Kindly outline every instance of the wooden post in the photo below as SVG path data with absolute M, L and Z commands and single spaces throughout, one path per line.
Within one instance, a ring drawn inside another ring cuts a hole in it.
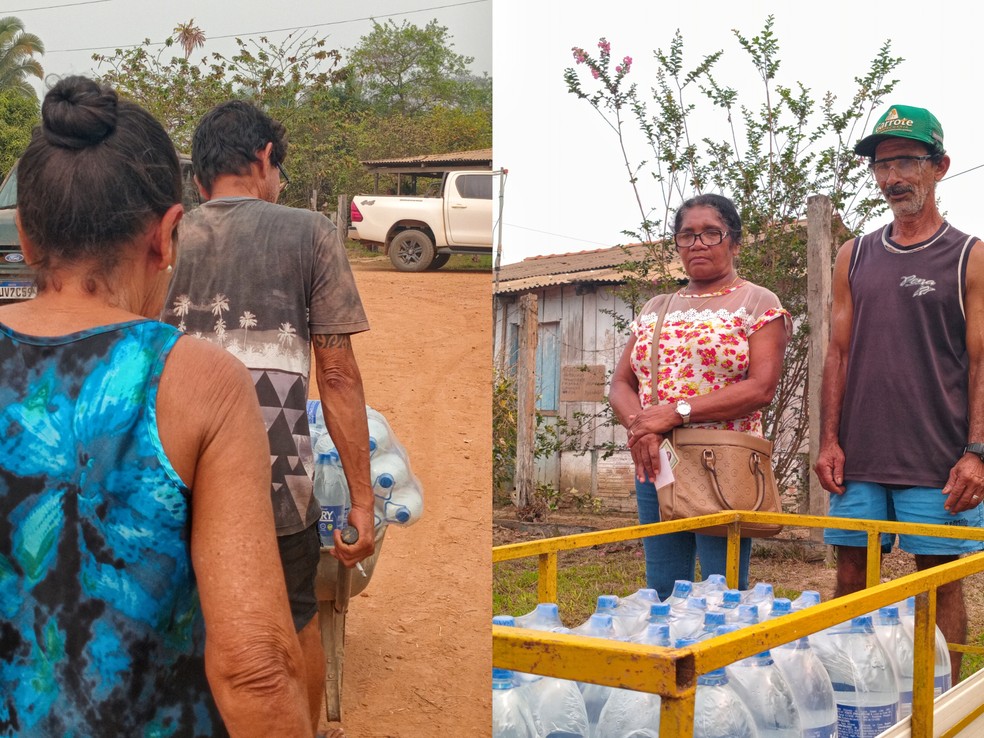
M 536 381 L 536 355 L 538 335 L 538 300 L 535 292 L 522 295 L 519 301 L 519 340 L 516 383 L 517 401 L 517 439 L 515 483 L 516 489 L 515 503 L 518 509 L 529 505 L 535 486 Z
M 809 460 L 809 488 L 806 512 L 812 515 L 826 515 L 829 507 L 828 492 L 822 489 L 818 479 L 812 470 L 818 456 L 820 443 L 820 405 L 823 368 L 830 332 L 830 317 L 833 239 L 832 232 L 832 204 L 827 196 L 815 195 L 808 198 L 807 207 L 807 254 L 808 276 L 807 295 L 810 336 L 808 364 Z M 811 540 L 822 542 L 822 529 L 810 529 Z

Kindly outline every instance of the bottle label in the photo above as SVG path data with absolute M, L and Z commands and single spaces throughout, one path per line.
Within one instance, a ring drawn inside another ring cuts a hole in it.
M 897 722 L 898 703 L 884 705 L 862 706 L 837 703 L 838 725 L 838 738 L 874 738 Z
M 951 685 L 951 676 L 948 674 L 936 676 L 934 680 L 934 697 L 939 697 L 944 692 L 950 689 Z
M 911 715 L 912 709 L 913 692 L 910 690 L 906 691 L 900 691 L 899 714 L 899 719 L 902 720 Z
M 802 738 L 836 738 L 837 734 L 836 729 L 837 728 L 836 724 L 830 724 L 830 725 L 808 728 L 804 728 L 802 731 Z
M 318 522 L 318 531 L 323 546 L 328 547 L 334 547 L 334 529 L 345 526 L 345 513 L 344 506 L 340 505 L 336 506 L 329 506 L 321 505 L 321 516 Z

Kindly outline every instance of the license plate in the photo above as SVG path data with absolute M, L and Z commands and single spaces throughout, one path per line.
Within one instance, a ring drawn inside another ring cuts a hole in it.
M 35 285 L 31 283 L 0 283 L 0 300 L 11 300 L 30 299 L 36 297 L 37 293 L 37 289 Z

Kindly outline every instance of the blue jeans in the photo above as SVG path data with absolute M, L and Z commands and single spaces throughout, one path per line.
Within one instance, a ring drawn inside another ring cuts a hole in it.
M 702 580 L 713 574 L 726 574 L 727 538 L 697 534 L 687 531 L 643 538 L 645 556 L 647 586 L 656 590 L 662 601 L 670 596 L 675 581 L 679 579 L 694 581 L 696 557 L 700 559 Z M 640 524 L 660 522 L 659 505 L 656 487 L 650 482 L 641 482 L 636 479 L 635 486 Z M 743 537 L 740 541 L 739 576 L 738 589 L 748 589 L 751 539 Z

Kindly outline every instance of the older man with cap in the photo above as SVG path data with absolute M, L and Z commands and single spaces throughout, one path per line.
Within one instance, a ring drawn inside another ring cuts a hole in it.
M 888 225 L 844 243 L 837 254 L 834 275 L 831 336 L 823 374 L 820 451 L 815 470 L 824 488 L 830 492 L 830 516 L 973 527 L 984 527 L 984 318 L 984 249 L 978 239 L 957 230 L 944 219 L 936 205 L 936 186 L 950 166 L 939 121 L 926 109 L 895 104 L 877 122 L 872 133 L 856 144 L 855 153 L 870 158 L 869 168 L 895 219 Z M 866 587 L 867 538 L 864 532 L 828 529 L 824 541 L 837 547 L 837 596 Z M 964 553 L 982 550 L 983 543 L 970 540 L 900 535 L 900 549 L 913 554 L 919 570 L 954 560 Z M 968 625 L 960 580 L 938 589 L 937 622 L 949 642 L 964 642 Z M 951 657 L 954 683 L 959 673 L 960 653 Z M 882 536 L 883 548 L 891 548 L 892 536 Z

